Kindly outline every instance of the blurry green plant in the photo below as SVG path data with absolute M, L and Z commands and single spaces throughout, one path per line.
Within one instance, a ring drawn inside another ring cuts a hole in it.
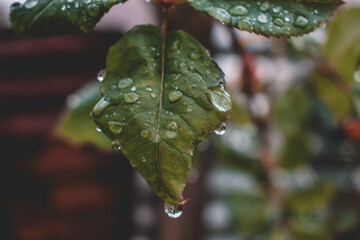
M 167 32 L 168 19 L 172 8 L 186 1 L 156 0 L 164 11 L 164 19 L 162 29 L 151 25 L 136 26 L 122 37 L 110 50 L 107 60 L 106 70 L 99 73 L 101 97 L 96 89 L 96 84 L 85 87 L 70 98 L 70 108 L 64 119 L 61 129 L 64 134 L 79 141 L 89 141 L 107 149 L 108 141 L 93 133 L 94 125 L 87 122 L 88 114 L 92 108 L 91 117 L 99 128 L 112 142 L 114 148 L 121 149 L 124 154 L 145 179 L 155 193 L 165 200 L 169 216 L 178 217 L 183 203 L 182 193 L 193 163 L 193 155 L 196 145 L 214 131 L 220 134 L 224 132 L 223 122 L 229 117 L 231 106 L 230 98 L 225 89 L 225 82 L 222 71 L 197 41 L 182 31 Z M 188 0 L 187 2 L 196 10 L 233 27 L 265 36 L 283 37 L 298 36 L 312 31 L 324 24 L 335 9 L 342 4 L 342 0 L 231 0 Z M 88 33 L 108 10 L 114 5 L 125 2 L 121 0 L 27 0 L 24 4 L 14 3 L 11 8 L 10 18 L 15 33 L 22 36 L 43 37 L 82 32 Z M 279 118 L 274 118 L 286 133 L 288 142 L 281 154 L 283 165 L 301 165 L 301 160 L 308 157 L 308 148 L 306 141 L 306 134 L 300 133 L 302 124 L 305 124 L 304 114 L 309 110 L 309 106 L 305 105 L 291 115 L 283 113 L 289 105 L 300 98 L 309 103 L 308 95 L 300 89 L 288 94 L 290 99 L 281 100 L 277 109 Z M 359 38 L 345 31 L 347 45 L 334 51 L 332 45 L 339 46 L 343 44 L 329 42 L 327 54 L 335 61 L 349 53 Z M 327 91 L 318 86 L 317 91 L 324 91 L 324 102 L 329 105 L 336 104 L 331 98 L 326 98 Z M 293 151 L 301 154 L 291 161 L 287 162 Z M 333 24 L 334 31 L 342 26 L 340 22 Z M 338 64 L 339 71 L 346 68 L 348 64 Z M 263 206 L 266 203 L 259 199 L 259 204 Z M 295 144 L 301 138 L 302 145 Z M 262 170 L 254 166 L 252 170 Z M 251 199 L 245 201 L 255 204 Z M 339 109 L 346 111 L 350 109 Z

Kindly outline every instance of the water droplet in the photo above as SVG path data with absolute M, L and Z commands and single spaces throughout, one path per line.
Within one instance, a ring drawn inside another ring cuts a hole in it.
M 112 140 L 112 145 L 115 150 L 121 150 L 121 148 L 120 141 L 118 140 L 114 140 L 113 142 Z
M 260 26 L 259 29 L 261 32 L 265 32 L 265 30 L 266 30 L 264 26 Z
M 64 11 L 66 10 L 66 5 L 62 5 L 61 10 Z
M 169 138 L 170 139 L 176 137 L 176 132 L 172 131 L 170 131 L 166 130 L 165 133 L 168 139 Z
M 28 0 L 24 5 L 26 9 L 30 9 L 34 7 L 38 4 L 38 0 Z
M 181 216 L 182 214 L 182 206 L 174 205 L 170 205 L 166 203 L 165 202 L 164 208 L 165 212 L 169 217 L 173 218 L 177 218 Z
M 237 27 L 242 30 L 248 31 L 250 32 L 253 28 L 252 24 L 247 20 L 239 20 L 237 23 Z
M 77 2 L 75 2 L 74 5 L 75 8 L 78 8 L 79 7 L 79 3 Z
M 360 82 L 360 70 L 358 70 L 354 72 L 353 77 L 356 82 Z
M 98 74 L 97 78 L 99 82 L 103 82 L 106 74 L 106 70 L 104 68 L 102 71 L 101 69 L 98 73 Z
M 89 5 L 88 4 L 87 10 L 88 14 L 93 17 L 97 17 L 99 14 L 99 7 L 97 5 L 93 4 Z
M 294 23 L 295 26 L 302 28 L 306 27 L 308 24 L 308 19 L 303 16 L 297 16 L 297 17 Z
M 152 98 L 155 98 L 156 97 L 156 93 L 153 92 L 150 94 Z
M 102 132 L 102 130 L 98 127 L 96 127 L 96 131 L 98 132 Z
M 149 86 L 148 85 L 145 89 L 150 92 L 152 91 L 152 88 Z
M 243 7 L 245 6 L 239 5 L 237 6 L 236 6 L 230 9 L 230 13 L 237 16 L 244 16 L 248 14 L 248 12 L 247 8 Z
M 173 121 L 169 122 L 167 125 L 167 129 L 174 131 L 177 129 L 177 123 Z
M 86 5 L 87 4 L 91 3 L 91 0 L 85 0 Z
M 257 20 L 262 23 L 267 23 L 268 21 L 267 16 L 266 15 L 261 13 L 258 17 Z
M 131 91 L 136 91 L 136 87 L 134 85 L 132 88 L 131 86 Z
M 276 6 L 278 7 L 275 7 L 271 10 L 275 13 L 279 13 L 282 9 L 282 7 L 281 6 Z
M 280 27 L 284 25 L 284 24 L 283 20 L 279 18 L 275 18 L 273 21 L 275 25 L 280 26 Z
M 20 7 L 21 5 L 21 3 L 17 2 L 13 2 L 15 3 L 11 4 L 10 9 L 13 10 L 16 8 Z
M 317 14 L 315 15 L 319 14 L 319 11 L 318 10 L 314 10 L 314 14 Z
M 189 55 L 190 59 L 194 60 L 198 60 L 202 58 L 200 57 L 202 57 L 200 52 L 196 51 L 195 52 L 191 52 Z
M 180 99 L 182 96 L 183 95 L 182 92 L 178 91 L 173 91 L 169 93 L 168 97 L 171 102 L 174 102 Z
M 227 92 L 221 89 L 217 88 L 206 93 L 207 96 L 209 100 L 219 111 L 224 112 L 229 111 L 231 108 L 231 102 L 230 97 Z
M 179 65 L 180 68 L 183 68 L 187 66 L 188 65 L 184 62 L 181 62 Z
M 110 88 L 110 89 L 114 90 L 117 89 L 118 86 L 116 84 L 112 84 Z
M 100 117 L 102 115 L 106 108 L 107 108 L 113 104 L 109 102 L 109 101 L 104 98 L 102 98 L 95 106 L 92 112 L 92 115 L 95 117 Z
M 125 101 L 128 103 L 135 103 L 141 96 L 136 93 L 132 92 L 130 93 L 126 93 L 124 96 Z
M 214 129 L 215 134 L 220 135 L 224 135 L 226 131 L 226 125 L 227 124 L 223 123 L 215 130 Z
M 267 11 L 268 10 L 270 6 L 269 2 L 265 1 L 267 2 L 262 3 L 260 6 L 260 10 L 263 11 Z
M 124 79 L 123 79 L 119 81 L 118 86 L 120 89 L 123 89 L 128 87 L 133 84 L 133 83 L 132 79 L 128 78 Z
M 225 9 L 217 7 L 209 7 L 204 10 L 211 16 L 226 24 L 229 24 L 231 20 L 231 16 Z
M 110 121 L 109 123 L 108 121 L 108 126 L 110 131 L 116 134 L 119 134 L 122 130 L 125 125 L 126 124 L 122 122 L 118 122 Z
M 149 131 L 147 130 L 142 130 L 140 133 L 140 135 L 144 138 L 148 138 L 149 136 Z
M 286 22 L 290 22 L 290 18 L 289 17 L 285 17 L 284 20 Z
M 74 2 L 74 0 L 67 0 L 68 3 L 70 3 Z

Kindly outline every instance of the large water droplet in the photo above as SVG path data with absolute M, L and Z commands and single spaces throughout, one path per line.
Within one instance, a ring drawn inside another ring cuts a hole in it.
M 294 23 L 295 26 L 302 28 L 306 27 L 308 24 L 308 19 L 303 16 L 297 16 L 297 17 Z
M 266 15 L 261 13 L 258 17 L 257 20 L 262 23 L 267 23 L 268 21 L 268 19 Z
M 96 117 L 100 117 L 102 115 L 106 108 L 107 108 L 113 104 L 109 102 L 109 101 L 104 98 L 102 98 L 95 106 L 92 112 L 92 115 Z
M 220 135 L 224 135 L 226 131 L 226 125 L 227 124 L 223 123 L 215 130 L 214 129 L 215 134 Z
M 237 27 L 242 30 L 248 31 L 250 32 L 253 28 L 252 24 L 247 20 L 239 20 L 237 23 Z
M 177 123 L 173 121 L 169 122 L 167 125 L 167 129 L 174 131 L 177 129 Z
M 141 96 L 136 93 L 132 92 L 130 93 L 126 93 L 124 96 L 125 101 L 128 103 L 135 103 Z
M 178 91 L 173 91 L 169 93 L 168 97 L 171 102 L 174 102 L 180 99 L 182 96 L 183 95 L 182 92 Z
M 98 74 L 97 78 L 99 82 L 103 82 L 106 74 L 106 70 L 104 68 L 102 71 L 101 69 L 98 73 Z
M 119 134 L 122 130 L 125 125 L 126 124 L 122 122 L 118 122 L 110 121 L 108 123 L 109 130 L 114 133 L 117 134 Z
M 30 9 L 34 7 L 38 4 L 38 0 L 29 0 L 25 3 L 24 7 L 25 5 L 25 8 Z
M 211 16 L 226 24 L 229 24 L 231 20 L 231 16 L 225 9 L 217 7 L 209 7 L 204 10 Z
M 131 91 L 136 91 L 136 86 L 132 86 L 131 89 Z
M 21 3 L 17 2 L 13 2 L 15 3 L 11 4 L 10 9 L 13 10 L 16 8 L 20 7 L 21 5 Z
M 224 112 L 229 111 L 231 108 L 231 102 L 230 97 L 227 92 L 221 89 L 217 88 L 218 89 L 215 89 L 206 93 L 207 96 L 209 100 L 219 111 Z
M 133 84 L 133 83 L 132 79 L 128 78 L 124 79 L 123 79 L 118 82 L 118 87 L 121 89 L 127 88 L 128 87 Z
M 120 141 L 118 140 L 114 140 L 113 142 L 112 140 L 112 145 L 115 150 L 121 150 L 121 148 Z
M 164 208 L 165 212 L 169 217 L 173 218 L 177 218 L 181 216 L 182 214 L 182 206 L 174 205 L 170 205 L 166 203 L 165 202 Z
M 265 1 L 267 2 L 263 2 L 260 6 L 260 10 L 263 11 L 267 11 L 268 10 L 270 6 L 269 2 Z
M 149 136 L 149 131 L 147 130 L 142 130 L 140 133 L 140 135 L 144 138 L 148 138 Z
M 248 14 L 248 12 L 247 8 L 241 5 L 237 5 L 239 6 L 236 6 L 230 9 L 230 13 L 237 16 L 244 16 Z

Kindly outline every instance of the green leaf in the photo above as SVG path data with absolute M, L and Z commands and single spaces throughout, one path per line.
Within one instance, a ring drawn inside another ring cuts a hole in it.
M 328 26 L 327 30 L 328 38 L 324 48 L 325 54 L 334 65 L 335 65 L 336 69 L 340 75 L 346 82 L 351 83 L 353 79 L 354 72 L 357 68 L 360 61 L 360 25 L 358 24 L 360 21 L 360 8 L 350 8 L 340 13 Z
M 47 37 L 57 35 L 82 32 L 86 33 L 91 31 L 104 14 L 114 5 L 125 1 L 127 0 L 28 0 L 23 4 L 13 3 L 10 15 L 10 20 L 12 23 L 12 27 L 16 34 L 19 35 L 37 37 Z
M 99 83 L 94 81 L 87 84 L 80 89 L 76 92 L 67 98 L 67 109 L 59 124 L 57 133 L 61 137 L 65 137 L 66 139 L 74 141 L 81 144 L 88 143 L 92 143 L 99 147 L 107 150 L 111 150 L 111 141 L 103 134 L 96 131 L 96 125 L 93 121 L 89 120 L 89 113 L 93 108 L 94 104 L 95 104 L 101 99 L 101 95 L 99 91 Z
M 95 121 L 107 136 L 121 146 L 124 154 L 145 179 L 153 190 L 157 194 L 169 204 L 178 204 L 181 200 L 181 195 L 192 165 L 193 152 L 196 145 L 227 119 L 231 106 L 230 97 L 221 85 L 223 74 L 199 43 L 184 32 L 178 31 L 168 34 L 165 46 L 164 62 L 162 62 L 162 35 L 159 28 L 149 25 L 136 27 L 124 35 L 124 37 L 111 48 L 107 59 L 106 76 L 101 86 L 103 97 L 95 107 L 92 113 Z
M 187 0 L 195 9 L 215 18 L 224 23 L 245 31 L 252 32 L 266 36 L 273 36 L 277 37 L 282 36 L 296 36 L 311 32 L 323 24 L 331 14 L 334 9 L 343 2 L 340 0 L 302 0 L 304 1 L 284 0 L 267 1 L 261 0 L 258 1 L 250 0 Z

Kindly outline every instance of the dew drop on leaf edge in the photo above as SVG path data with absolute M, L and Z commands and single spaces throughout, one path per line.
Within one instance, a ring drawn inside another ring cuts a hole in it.
M 177 218 L 181 216 L 182 214 L 182 206 L 174 205 L 170 205 L 166 203 L 165 202 L 164 207 L 165 213 L 171 218 Z
M 227 124 L 223 123 L 215 130 L 214 129 L 215 134 L 220 135 L 224 135 L 226 131 L 226 125 Z

